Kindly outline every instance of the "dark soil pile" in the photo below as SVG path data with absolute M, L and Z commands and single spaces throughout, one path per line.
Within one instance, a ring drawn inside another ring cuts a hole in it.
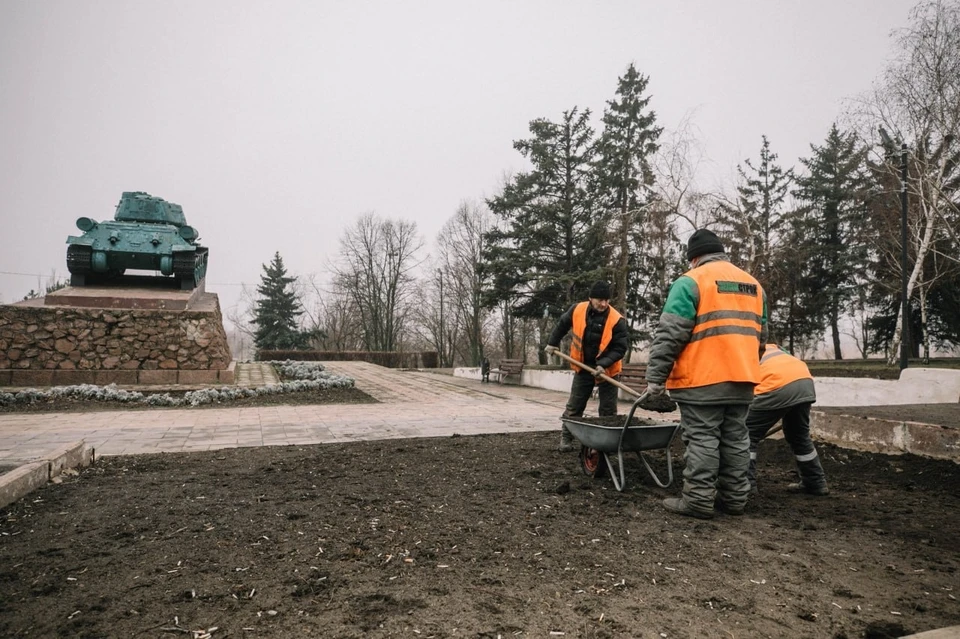
M 608 481 L 582 476 L 575 454 L 555 453 L 556 432 L 242 449 L 107 458 L 0 511 L 0 637 L 280 637 L 782 637 L 889 637 L 960 624 L 957 531 L 960 527 L 960 465 L 908 456 L 889 457 L 820 446 L 833 495 L 819 498 L 787 494 L 793 460 L 783 441 L 764 441 L 760 456 L 760 495 L 749 503 L 746 516 L 700 521 L 663 512 L 659 500 L 678 491 L 657 489 L 634 456 L 628 462 L 628 490 L 618 494 Z
M 677 408 L 677 403 L 667 397 L 664 394 L 656 397 L 646 397 L 638 406 L 642 409 L 655 412 L 665 413 L 674 412 Z
M 626 422 L 626 415 L 619 415 L 615 416 L 604 416 L 600 417 L 594 416 L 588 416 L 572 418 L 572 421 L 601 426 L 609 428 L 623 428 Z M 630 420 L 630 428 L 636 428 L 661 423 L 666 420 L 657 421 L 653 419 L 641 418 L 634 415 Z

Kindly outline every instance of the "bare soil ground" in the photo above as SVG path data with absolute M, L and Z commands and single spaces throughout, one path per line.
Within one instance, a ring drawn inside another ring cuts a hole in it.
M 749 502 L 746 516 L 699 521 L 663 512 L 659 500 L 680 490 L 656 488 L 635 457 L 628 461 L 627 490 L 618 494 L 609 481 L 583 476 L 574 453 L 555 452 L 557 433 L 532 433 L 113 457 L 38 490 L 0 512 L 0 637 L 490 637 L 817 637 L 878 639 L 960 624 L 960 543 L 960 464 L 909 456 L 883 456 L 820 445 L 832 493 L 828 499 L 791 495 L 792 459 L 783 441 L 767 439 L 760 448 L 760 495 Z

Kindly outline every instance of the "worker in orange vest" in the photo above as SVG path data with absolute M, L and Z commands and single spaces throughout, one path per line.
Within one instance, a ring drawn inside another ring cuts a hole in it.
M 596 385 L 598 391 L 599 403 L 598 415 L 603 416 L 617 415 L 618 387 L 598 377 L 601 373 L 618 380 L 622 367 L 622 359 L 629 347 L 629 332 L 625 318 L 608 303 L 611 296 L 610 285 L 604 281 L 598 281 L 591 287 L 588 300 L 571 306 L 559 319 L 548 340 L 545 350 L 549 355 L 557 351 L 564 336 L 572 331 L 573 337 L 570 348 L 570 357 L 596 370 L 597 377 L 578 366 L 570 365 L 575 372 L 568 401 L 562 417 L 581 417 Z M 575 449 L 574 438 L 565 423 L 561 421 L 561 440 L 558 450 L 565 453 Z
M 752 494 L 757 493 L 756 464 L 758 446 L 773 426 L 782 420 L 784 437 L 794 454 L 801 481 L 788 485 L 788 490 L 819 496 L 829 495 L 829 491 L 820 459 L 810 436 L 810 409 L 816 398 L 814 381 L 806 364 L 801 360 L 785 352 L 775 344 L 766 344 L 765 351 L 760 361 L 761 379 L 754 392 L 755 396 L 747 417 L 747 425 L 750 436 L 750 459 L 749 476 Z
M 760 381 L 760 353 L 766 340 L 766 303 L 763 289 L 755 278 L 730 262 L 718 237 L 711 230 L 699 229 L 689 238 L 686 256 L 692 267 L 672 284 L 651 345 L 646 377 L 650 394 L 655 397 L 667 391 L 680 409 L 681 437 L 685 445 L 682 497 L 663 499 L 663 507 L 672 513 L 704 519 L 713 518 L 716 508 L 731 515 L 742 515 L 749 496 L 749 441 L 746 419 L 756 384 Z

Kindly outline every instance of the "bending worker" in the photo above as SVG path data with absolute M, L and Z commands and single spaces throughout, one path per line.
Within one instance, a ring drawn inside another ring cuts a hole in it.
M 570 349 L 570 356 L 580 362 L 595 369 L 598 375 L 603 374 L 615 379 L 619 376 L 622 366 L 621 361 L 629 346 L 629 332 L 625 319 L 608 303 L 611 296 L 609 283 L 599 280 L 591 288 L 588 300 L 571 306 L 559 319 L 549 338 L 545 351 L 549 354 L 556 352 L 564 336 L 572 329 L 573 337 Z M 598 389 L 600 416 L 617 415 L 618 388 L 578 366 L 570 364 L 575 373 L 563 417 L 581 417 L 596 385 Z M 565 452 L 574 450 L 574 438 L 563 421 L 561 427 L 561 440 L 558 450 Z
M 749 439 L 745 420 L 756 384 L 760 381 L 760 352 L 766 340 L 766 303 L 762 288 L 756 279 L 730 262 L 718 237 L 712 231 L 700 229 L 689 238 L 686 256 L 692 267 L 672 284 L 651 345 L 646 377 L 650 394 L 655 397 L 667 389 L 680 410 L 681 437 L 685 445 L 682 497 L 664 499 L 665 510 L 678 514 L 705 519 L 713 518 L 715 507 L 731 515 L 742 515 L 749 493 Z
M 751 485 L 751 493 L 757 493 L 756 463 L 758 446 L 773 426 L 782 419 L 784 436 L 795 457 L 801 481 L 787 485 L 789 491 L 821 496 L 829 494 L 824 471 L 810 435 L 810 407 L 816 400 L 814 381 L 806 364 L 801 360 L 787 353 L 774 344 L 768 344 L 760 361 L 761 381 L 755 389 L 755 397 L 750 407 L 746 421 L 750 437 L 750 455 L 749 478 Z

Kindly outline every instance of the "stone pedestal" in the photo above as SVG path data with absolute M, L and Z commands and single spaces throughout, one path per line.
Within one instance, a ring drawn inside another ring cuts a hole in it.
M 67 287 L 41 298 L 0 306 L 0 386 L 33 386 L 90 383 L 94 384 L 149 385 L 234 383 L 234 369 L 216 294 L 205 292 L 202 286 L 192 291 L 150 288 L 90 287 Z

